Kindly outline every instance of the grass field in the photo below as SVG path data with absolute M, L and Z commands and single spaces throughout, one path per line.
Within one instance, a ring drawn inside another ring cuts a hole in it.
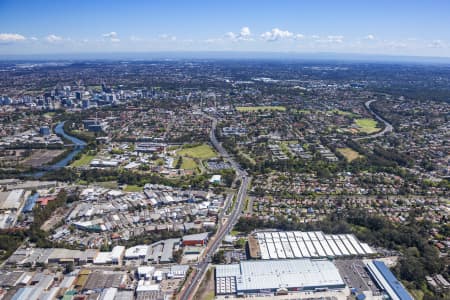
M 240 112 L 254 112 L 267 110 L 270 111 L 286 111 L 286 107 L 282 106 L 239 106 L 241 107 L 236 107 L 236 110 Z
M 357 126 L 358 126 L 360 131 L 369 134 L 374 133 L 380 130 L 381 129 L 377 127 L 377 122 L 373 119 L 367 118 L 364 118 L 360 119 L 356 119 L 355 122 Z
M 217 154 L 212 147 L 206 144 L 201 145 L 189 148 L 182 149 L 177 152 L 178 155 L 185 157 L 196 158 L 204 160 L 212 158 L 217 156 Z
M 144 188 L 136 185 L 127 185 L 124 189 L 125 192 L 141 192 L 143 189 Z
M 249 155 L 248 154 L 241 151 L 240 150 L 238 155 L 240 155 L 244 157 L 244 158 L 249 160 L 251 164 L 255 165 L 256 163 L 254 159 Z
M 424 296 L 424 292 L 420 290 L 414 289 L 416 290 L 409 290 L 413 297 L 418 300 L 422 300 Z
M 81 158 L 75 161 L 70 165 L 73 167 L 80 167 L 84 166 L 89 165 L 92 160 L 93 160 L 95 156 L 83 154 Z
M 350 148 L 338 148 L 337 151 L 341 153 L 346 159 L 349 163 L 350 162 L 360 157 L 362 157 L 359 153 Z
M 101 182 L 96 182 L 93 184 L 100 186 L 104 188 L 111 189 L 116 189 L 118 188 L 118 184 L 117 181 L 105 181 Z
M 351 112 L 339 110 L 340 109 L 335 109 L 328 112 L 332 113 L 336 113 L 340 115 L 354 117 L 358 116 L 358 115 Z
M 197 169 L 198 166 L 195 160 L 189 157 L 183 157 L 183 161 L 181 165 L 181 169 L 189 170 L 193 170 Z

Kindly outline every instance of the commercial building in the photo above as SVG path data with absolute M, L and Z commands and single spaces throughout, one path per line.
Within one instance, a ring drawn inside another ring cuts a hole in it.
M 367 256 L 376 253 L 368 244 L 359 242 L 354 235 L 350 234 L 328 235 L 319 231 L 311 232 L 305 232 L 297 231 L 287 232 L 269 231 L 267 232 L 257 232 L 249 237 L 250 253 L 250 257 L 264 259 L 283 259 L 306 258 L 329 258 L 349 256 Z
M 0 210 L 18 210 L 21 205 L 23 201 L 24 190 L 22 189 L 18 189 L 8 192 L 0 192 Z
M 183 246 L 196 246 L 200 245 L 202 246 L 207 244 L 208 240 L 208 233 L 206 232 L 204 233 L 203 233 L 188 235 L 183 236 L 182 241 Z
M 371 261 L 367 263 L 367 268 L 372 277 L 379 287 L 393 300 L 414 300 L 404 287 L 397 279 L 382 261 Z
M 236 294 L 238 295 L 255 294 L 281 294 L 291 292 L 309 291 L 342 290 L 346 286 L 336 267 L 331 261 L 327 260 L 296 259 L 292 260 L 243 261 L 238 264 L 224 265 L 220 265 L 216 267 L 216 295 Z
M 142 259 L 146 260 L 150 253 L 151 247 L 147 245 L 138 245 L 127 249 L 125 253 L 125 259 Z

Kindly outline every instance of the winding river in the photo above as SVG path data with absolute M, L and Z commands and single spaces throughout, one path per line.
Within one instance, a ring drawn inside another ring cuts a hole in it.
M 72 151 L 65 157 L 59 161 L 49 166 L 45 167 L 45 170 L 40 170 L 36 172 L 31 174 L 32 177 L 39 178 L 46 174 L 47 172 L 56 170 L 65 167 L 74 157 L 76 155 L 86 146 L 85 142 L 73 136 L 67 134 L 64 130 L 64 125 L 65 121 L 57 124 L 55 128 L 55 133 L 58 135 L 63 137 L 68 140 L 72 142 L 74 146 Z

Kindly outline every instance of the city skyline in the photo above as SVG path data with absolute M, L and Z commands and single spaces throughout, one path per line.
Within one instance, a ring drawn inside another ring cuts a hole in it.
M 450 10 L 450 3 L 443 1 L 434 1 L 432 5 L 419 1 L 397 1 L 393 3 L 383 1 L 367 4 L 360 1 L 348 1 L 341 3 L 326 1 L 305 2 L 301 1 L 255 1 L 216 3 L 201 1 L 195 3 L 155 1 L 149 3 L 142 1 L 126 2 L 91 1 L 87 2 L 67 1 L 62 2 L 40 1 L 27 2 L 25 1 L 0 1 L 0 55 L 79 54 L 87 53 L 160 52 L 248 52 L 281 53 L 324 53 L 450 57 L 450 22 L 445 14 Z

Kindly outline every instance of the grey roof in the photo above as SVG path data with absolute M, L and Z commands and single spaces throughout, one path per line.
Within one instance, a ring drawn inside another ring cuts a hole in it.
M 260 290 L 300 287 L 304 289 L 311 289 L 323 287 L 344 287 L 345 285 L 337 269 L 333 263 L 327 260 L 294 259 L 296 260 L 276 260 L 254 261 L 243 261 L 238 265 L 217 266 L 216 271 L 216 277 L 236 277 L 236 288 L 237 292 L 250 292 Z
M 161 254 L 160 262 L 168 262 L 172 261 L 173 257 L 173 251 L 174 245 L 179 243 L 180 241 L 181 240 L 177 238 L 175 239 L 169 239 L 164 241 L 164 247 Z
M 203 232 L 205 233 L 201 233 L 188 235 L 183 236 L 183 241 L 193 240 L 197 241 L 198 240 L 204 240 L 208 238 L 208 232 Z

